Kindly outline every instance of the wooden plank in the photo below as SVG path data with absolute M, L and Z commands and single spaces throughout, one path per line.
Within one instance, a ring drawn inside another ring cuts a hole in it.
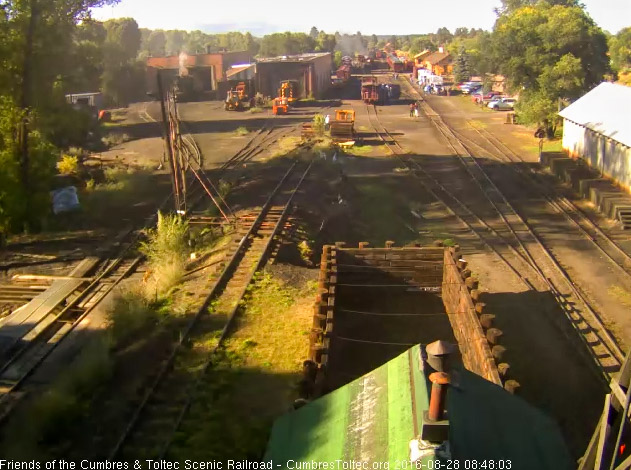
M 4 319 L 0 324 L 0 350 L 6 351 L 10 347 L 30 330 L 36 326 L 44 317 L 50 313 L 57 307 L 74 291 L 82 285 L 85 281 L 75 279 L 73 280 L 64 280 L 54 281 L 52 285 L 45 291 L 39 294 L 21 309 L 14 312 Z M 71 272 L 71 276 L 76 277 L 82 277 L 100 262 L 100 258 L 94 257 L 83 259 L 76 268 Z
M 12 277 L 12 280 L 73 280 L 92 281 L 94 278 L 79 277 L 73 276 L 44 275 L 26 274 L 17 274 Z

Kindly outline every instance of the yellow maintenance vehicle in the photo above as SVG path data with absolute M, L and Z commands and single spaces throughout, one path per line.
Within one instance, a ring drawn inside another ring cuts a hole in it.
M 281 85 L 279 91 L 279 97 L 286 99 L 289 105 L 293 104 L 293 103 L 299 99 L 298 81 L 294 80 L 284 80 L 286 81 L 281 81 Z
M 354 127 L 355 117 L 355 110 L 336 110 L 335 119 L 330 122 L 330 135 L 334 142 L 345 143 L 350 143 L 356 139 L 356 135 Z
M 273 104 L 272 110 L 274 115 L 278 115 L 287 114 L 288 112 L 288 101 L 286 98 L 278 97 L 274 99 Z
M 239 82 L 236 86 L 232 88 L 228 91 L 225 103 L 225 110 L 232 111 L 240 111 L 245 109 L 245 104 L 249 103 L 250 107 L 253 107 L 254 102 L 254 98 L 250 96 L 248 85 L 244 82 Z

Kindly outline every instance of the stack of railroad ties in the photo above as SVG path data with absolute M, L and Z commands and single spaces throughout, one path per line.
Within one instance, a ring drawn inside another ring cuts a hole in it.
M 443 247 L 444 256 L 443 277 L 441 295 L 453 332 L 458 344 L 464 367 L 512 393 L 516 392 L 520 386 L 519 382 L 509 378 L 510 364 L 501 361 L 507 349 L 499 343 L 504 333 L 493 326 L 495 316 L 485 311 L 486 304 L 481 302 L 478 281 L 472 278 L 471 270 L 467 268 L 467 261 L 461 258 L 460 247 Z M 336 292 L 338 276 L 337 250 L 344 250 L 344 242 L 338 242 L 334 245 L 324 245 L 322 253 L 316 301 L 314 307 L 313 325 L 310 337 L 310 347 L 309 358 L 303 364 L 303 377 L 300 383 L 298 405 L 321 396 L 329 392 L 327 385 L 327 367 L 329 359 L 330 344 L 333 333 Z M 395 253 L 394 242 L 387 241 L 384 248 Z M 359 250 L 368 249 L 368 242 L 359 242 Z M 417 248 L 423 250 L 418 243 L 403 249 Z M 438 248 L 443 245 L 439 241 Z

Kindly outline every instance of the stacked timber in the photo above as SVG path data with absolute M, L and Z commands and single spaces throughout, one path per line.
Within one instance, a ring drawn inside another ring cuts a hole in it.
M 485 303 L 481 301 L 478 281 L 472 278 L 468 263 L 461 256 L 459 246 L 445 249 L 442 292 L 443 302 L 447 311 L 452 328 L 460 349 L 464 365 L 469 370 L 504 388 L 513 394 L 520 386 L 518 382 L 509 378 L 510 365 L 502 361 L 507 349 L 501 344 L 503 332 L 493 326 L 495 316 L 487 311 Z

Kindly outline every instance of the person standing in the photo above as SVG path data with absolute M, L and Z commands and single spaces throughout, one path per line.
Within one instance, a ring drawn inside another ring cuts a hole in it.
M 411 103 L 410 106 L 410 110 L 409 115 L 410 117 L 414 117 L 415 111 L 415 103 Z

